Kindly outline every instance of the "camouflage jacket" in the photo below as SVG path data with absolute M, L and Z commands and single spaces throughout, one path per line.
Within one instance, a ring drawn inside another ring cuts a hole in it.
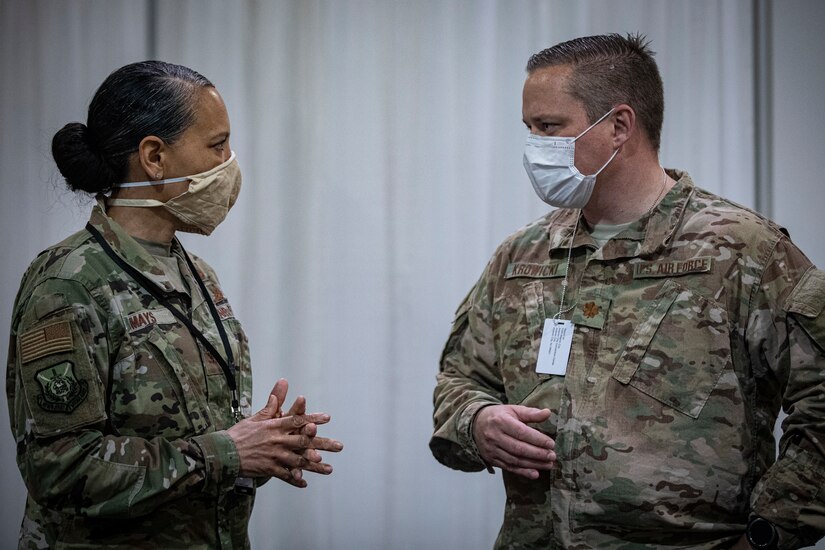
M 781 549 L 809 545 L 825 533 L 825 278 L 790 241 L 785 231 L 753 212 L 695 187 L 686 173 L 670 171 L 677 182 L 658 207 L 598 249 L 581 223 L 574 237 L 567 300 L 575 308 L 561 317 L 575 322 L 573 343 L 565 377 L 535 373 L 543 322 L 557 313 L 570 241 L 578 210 L 557 210 L 512 235 L 498 249 L 458 312 L 443 354 L 434 397 L 434 434 L 429 446 L 437 459 L 451 468 L 474 472 L 484 468 L 471 434 L 474 415 L 486 405 L 504 403 L 549 408 L 553 416 L 538 427 L 556 440 L 557 468 L 532 481 L 504 472 L 507 501 L 497 548 L 726 548 L 743 534 L 749 513 L 761 515 L 779 527 Z M 773 428 L 781 406 L 788 413 L 776 461 Z
M 175 317 L 111 259 L 86 229 L 41 253 L 25 273 L 13 313 L 6 386 L 12 430 L 17 442 L 17 461 L 28 491 L 20 548 L 92 548 L 105 547 L 156 548 L 248 548 L 247 526 L 254 497 L 236 494 L 233 488 L 240 467 L 235 445 L 224 430 L 234 423 L 227 380 L 219 364 Z M 97 206 L 92 211 L 90 222 L 123 260 L 161 287 L 221 354 L 225 350 L 203 295 L 185 263 L 179 243 L 174 240 L 172 251 L 180 260 L 182 278 L 191 291 L 176 291 L 160 263 Z M 242 411 L 248 415 L 251 402 L 251 381 L 247 340 L 211 269 L 199 259 L 193 261 L 216 305 L 236 359 Z

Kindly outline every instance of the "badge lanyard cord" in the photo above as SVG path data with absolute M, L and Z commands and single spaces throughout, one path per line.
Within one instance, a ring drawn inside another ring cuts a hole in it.
M 577 305 L 578 301 L 564 309 L 564 303 L 568 286 L 568 278 L 572 255 L 573 244 L 581 215 L 579 210 L 573 230 L 571 234 L 566 265 L 564 278 L 561 284 L 562 288 L 559 310 L 553 317 L 554 322 L 559 322 L 561 315 L 571 310 Z M 663 178 L 661 188 L 658 195 L 645 215 L 649 215 L 656 206 L 667 188 L 666 184 L 667 180 L 666 170 L 662 167 Z
M 573 245 L 578 227 L 579 219 L 581 216 L 581 211 L 579 211 L 570 238 L 570 242 L 568 250 L 568 255 L 565 270 L 565 275 L 561 284 L 562 288 L 560 303 L 558 312 L 553 317 L 554 323 L 559 323 L 561 315 L 570 311 L 577 305 L 578 301 L 575 302 L 566 308 L 564 308 L 564 304 L 568 285 L 570 268 L 572 255 Z
M 217 327 L 226 356 L 226 360 L 186 315 L 171 303 L 163 290 L 115 253 L 97 229 L 87 223 L 86 228 L 100 245 L 110 258 L 173 314 L 206 349 L 209 354 L 213 356 L 223 371 L 232 395 L 232 400 L 231 404 L 233 415 L 236 421 L 241 420 L 236 374 L 237 370 L 232 350 L 224 327 L 216 308 L 206 288 L 205 284 L 199 275 L 186 251 L 181 247 L 185 259 L 207 303 L 212 317 Z

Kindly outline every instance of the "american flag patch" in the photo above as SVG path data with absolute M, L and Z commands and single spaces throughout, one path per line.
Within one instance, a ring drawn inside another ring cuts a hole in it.
M 27 331 L 19 337 L 21 363 L 27 363 L 48 355 L 69 351 L 73 350 L 73 343 L 70 322 L 64 321 Z

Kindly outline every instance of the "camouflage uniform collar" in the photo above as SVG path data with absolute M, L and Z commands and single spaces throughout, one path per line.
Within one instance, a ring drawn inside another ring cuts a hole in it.
M 98 199 L 91 212 L 89 223 L 98 230 L 106 241 L 122 259 L 142 273 L 165 292 L 173 292 L 177 290 L 166 272 L 162 263 L 155 259 L 148 251 L 126 232 L 124 228 L 106 214 L 105 205 L 102 200 Z M 172 254 L 180 253 L 181 247 L 176 238 L 172 241 Z
M 668 175 L 675 179 L 676 183 L 662 199 L 658 205 L 649 215 L 645 215 L 608 242 L 594 254 L 594 258 L 609 260 L 625 257 L 633 257 L 653 254 L 668 243 L 677 227 L 689 198 L 693 192 L 695 186 L 686 171 L 667 169 Z M 581 215 L 580 210 L 565 209 L 554 212 L 551 216 L 549 229 L 550 253 L 558 255 L 560 251 L 566 251 L 570 244 L 570 239 L 577 217 Z M 584 223 L 580 223 L 573 244 L 574 249 L 583 246 L 597 247 Z
M 690 198 L 694 191 L 694 184 L 686 171 L 670 169 L 666 172 L 677 182 L 662 199 L 657 207 L 647 216 L 638 221 L 637 229 L 643 238 L 640 250 L 635 255 L 646 255 L 655 253 L 666 246 L 672 239 L 681 221 Z

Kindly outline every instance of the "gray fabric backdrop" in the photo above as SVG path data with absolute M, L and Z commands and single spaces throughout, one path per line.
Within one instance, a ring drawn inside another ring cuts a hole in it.
M 498 241 L 546 210 L 532 192 L 520 162 L 525 137 L 520 108 L 525 62 L 531 53 L 562 40 L 591 33 L 640 31 L 652 38 L 666 86 L 666 111 L 662 156 L 665 166 L 687 169 L 701 186 L 768 213 L 786 226 L 815 262 L 825 266 L 825 241 L 821 238 L 819 216 L 825 203 L 817 175 L 823 148 L 823 75 L 825 4 L 814 0 L 785 0 L 761 19 L 756 8 L 773 5 L 769 0 L 461 1 L 302 0 L 298 1 L 0 0 L 0 257 L 3 261 L 0 301 L 0 333 L 5 333 L 20 275 L 37 252 L 83 226 L 90 206 L 62 189 L 49 153 L 51 135 L 66 122 L 83 119 L 92 93 L 109 72 L 126 63 L 152 57 L 189 65 L 212 79 L 227 101 L 233 128 L 232 142 L 244 172 L 244 191 L 229 218 L 211 238 L 184 238 L 185 244 L 213 264 L 251 339 L 257 408 L 278 376 L 288 377 L 295 393 L 307 394 L 311 409 L 329 411 L 335 420 L 322 431 L 347 443 L 331 478 L 313 478 L 304 492 L 274 481 L 261 490 L 251 526 L 255 548 L 490 548 L 502 516 L 504 499 L 499 476 L 461 474 L 438 466 L 428 452 L 432 392 L 439 354 L 456 306 L 479 274 Z M 5 496 L 0 521 L 0 548 L 13 547 L 26 493 L 14 464 L 14 442 L 8 430 L 0 440 L 0 488 Z M 756 80 L 756 67 L 771 68 L 768 77 Z M 767 22 L 769 33 L 755 30 L 757 21 Z M 8 425 L 6 407 L 1 407 L 0 425 Z

